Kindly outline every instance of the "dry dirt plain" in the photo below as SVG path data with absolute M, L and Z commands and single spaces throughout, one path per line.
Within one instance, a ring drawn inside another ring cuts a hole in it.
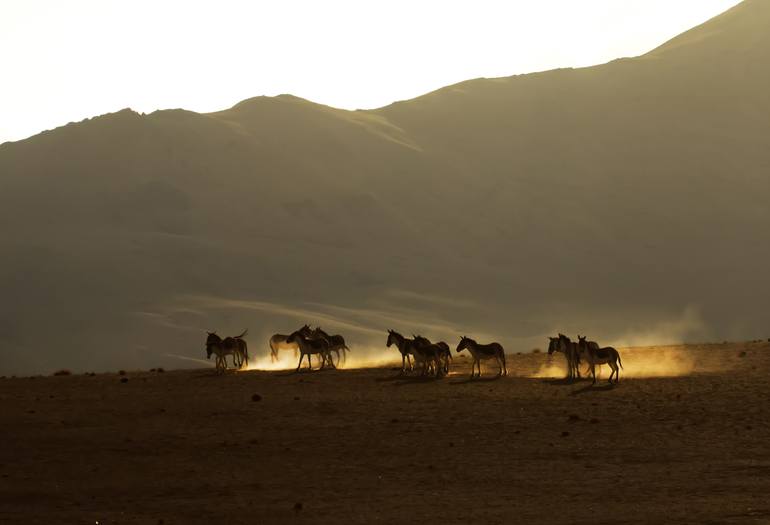
M 758 342 L 626 350 L 620 386 L 591 388 L 588 382 L 569 384 L 539 376 L 550 366 L 544 354 L 508 355 L 510 377 L 467 381 L 468 361 L 455 361 L 452 375 L 441 380 L 400 379 L 391 367 L 303 373 L 248 371 L 217 377 L 208 369 L 176 371 L 0 379 L 0 523 L 167 524 L 246 523 L 770 523 L 770 344 Z M 654 361 L 686 362 L 679 376 L 655 377 Z M 647 377 L 632 377 L 648 363 Z

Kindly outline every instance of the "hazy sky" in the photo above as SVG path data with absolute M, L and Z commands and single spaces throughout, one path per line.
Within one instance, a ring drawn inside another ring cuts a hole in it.
M 469 78 L 503 76 L 558 67 L 591 65 L 623 56 L 635 56 L 737 4 L 737 0 L 419 0 L 309 0 L 245 1 L 223 0 L 0 0 L 0 142 L 16 140 L 63 124 L 127 107 L 143 112 L 178 107 L 205 112 L 226 108 L 241 100 L 258 95 L 294 94 L 317 102 L 350 109 L 378 107 Z

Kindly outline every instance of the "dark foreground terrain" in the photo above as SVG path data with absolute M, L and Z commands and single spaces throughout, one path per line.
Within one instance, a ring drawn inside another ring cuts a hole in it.
M 770 523 L 770 345 L 764 342 L 678 348 L 692 357 L 693 369 L 679 377 L 633 378 L 633 358 L 624 359 L 629 376 L 613 389 L 530 377 L 548 360 L 543 354 L 509 355 L 510 378 L 467 381 L 468 362 L 455 362 L 454 374 L 439 381 L 400 379 L 388 368 L 298 373 L 249 371 L 217 377 L 208 370 L 1 379 L 0 387 L 0 522 L 5 523 L 360 523 Z

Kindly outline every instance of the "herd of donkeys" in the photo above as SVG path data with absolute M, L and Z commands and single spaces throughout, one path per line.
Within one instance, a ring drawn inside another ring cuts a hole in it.
M 307 324 L 290 334 L 275 334 L 269 340 L 271 360 L 278 361 L 280 351 L 290 350 L 299 355 L 298 371 L 307 355 L 307 367 L 312 370 L 311 356 L 316 356 L 322 368 L 338 368 L 346 362 L 346 353 L 350 351 L 343 336 L 329 334 L 319 327 L 312 328 Z M 422 376 L 441 377 L 449 373 L 449 365 L 452 358 L 449 345 L 444 341 L 432 342 L 419 334 L 409 338 L 393 330 L 388 330 L 386 347 L 395 346 L 402 356 L 401 373 L 418 371 Z M 574 342 L 567 336 L 561 334 L 549 338 L 548 354 L 563 353 L 567 362 L 567 379 L 580 379 L 580 363 L 587 362 L 594 384 L 596 380 L 596 365 L 608 364 L 611 369 L 609 383 L 619 382 L 619 370 L 622 364 L 618 351 L 612 347 L 603 347 L 583 336 L 578 335 L 578 341 Z M 239 335 L 222 338 L 214 332 L 207 332 L 206 349 L 208 358 L 215 354 L 216 370 L 221 373 L 228 369 L 227 356 L 231 357 L 235 368 L 241 368 L 248 365 L 248 346 L 244 338 L 247 331 Z M 499 369 L 498 375 L 507 375 L 505 353 L 501 344 L 496 342 L 482 344 L 469 337 L 463 336 L 455 350 L 458 354 L 466 349 L 472 357 L 471 377 L 481 376 L 481 361 L 495 360 Z

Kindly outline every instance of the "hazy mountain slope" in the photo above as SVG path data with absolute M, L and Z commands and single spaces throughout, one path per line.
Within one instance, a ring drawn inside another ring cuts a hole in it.
M 163 355 L 201 356 L 201 329 L 234 331 L 249 325 L 257 348 L 265 334 L 316 319 L 348 334 L 355 343 L 382 342 L 377 334 L 391 325 L 424 330 L 432 336 L 455 336 L 454 330 L 502 338 L 511 351 L 526 350 L 553 329 L 588 331 L 604 341 L 661 331 L 659 337 L 758 337 L 770 322 L 767 275 L 770 179 L 770 62 L 770 5 L 751 0 L 641 57 L 590 68 L 469 81 L 375 111 L 342 111 L 289 96 L 253 98 L 211 115 L 171 109 L 142 116 L 127 109 L 0 146 L 0 290 L 0 350 L 5 356 L 0 371 L 17 372 L 68 366 L 96 368 L 183 364 Z

